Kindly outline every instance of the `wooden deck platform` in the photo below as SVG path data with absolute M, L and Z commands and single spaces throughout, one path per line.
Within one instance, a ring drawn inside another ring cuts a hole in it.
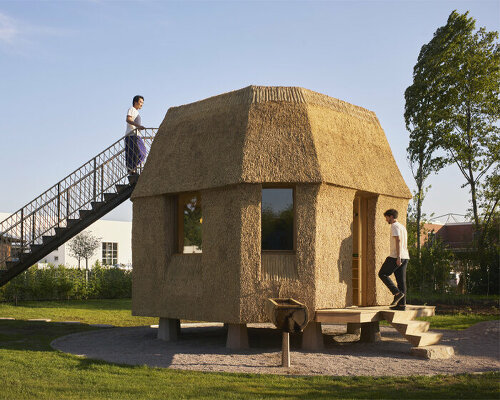
M 392 321 L 394 313 L 388 306 L 374 306 L 372 307 L 353 307 L 338 309 L 324 309 L 316 310 L 314 322 L 322 323 L 360 323 L 375 322 L 385 320 Z M 397 311 L 396 314 L 406 320 L 410 320 L 418 317 L 431 316 L 435 316 L 435 307 L 433 306 L 407 305 L 405 311 Z

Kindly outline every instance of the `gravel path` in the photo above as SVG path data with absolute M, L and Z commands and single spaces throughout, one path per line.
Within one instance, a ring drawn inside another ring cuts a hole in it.
M 189 370 L 275 374 L 353 376 L 367 375 L 374 376 L 396 376 L 468 373 L 500 370 L 500 320 L 479 323 L 464 331 L 441 330 L 443 337 L 440 344 L 454 347 L 456 356 L 446 360 L 427 360 L 417 358 L 409 354 L 411 345 L 391 327 L 381 326 L 383 341 L 375 343 L 342 342 L 345 325 L 323 325 L 326 349 L 321 352 L 305 352 L 300 350 L 300 335 L 291 335 L 291 366 L 289 370 L 281 368 L 281 333 L 265 324 L 249 325 L 250 350 L 231 352 L 225 348 L 226 331 L 222 325 L 206 324 L 182 324 L 182 337 L 176 342 L 166 342 L 156 339 L 157 329 L 150 327 L 116 328 L 67 335 L 52 342 L 52 347 L 60 351 L 115 363 Z

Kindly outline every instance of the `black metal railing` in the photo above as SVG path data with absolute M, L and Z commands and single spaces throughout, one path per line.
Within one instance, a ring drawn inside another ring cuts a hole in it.
M 21 254 L 32 250 L 34 246 L 43 244 L 43 236 L 54 236 L 56 228 L 63 228 L 68 226 L 68 220 L 80 218 L 79 212 L 83 210 L 92 210 L 92 204 L 105 201 L 104 194 L 109 193 L 116 193 L 116 185 L 128 184 L 128 178 L 132 169 L 139 175 L 144 165 L 156 133 L 157 128 L 147 128 L 141 131 L 136 130 L 133 134 L 134 140 L 122 138 L 117 141 L 29 203 L 0 223 L 0 269 L 5 268 L 5 261 L 14 261 L 19 258 Z

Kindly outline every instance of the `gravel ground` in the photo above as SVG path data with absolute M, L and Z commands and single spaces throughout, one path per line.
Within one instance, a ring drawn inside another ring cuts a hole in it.
M 281 332 L 271 328 L 268 324 L 249 324 L 250 350 L 231 352 L 225 348 L 226 331 L 221 324 L 182 324 L 182 337 L 176 342 L 166 342 L 156 339 L 157 327 L 113 328 L 69 335 L 59 338 L 52 342 L 52 347 L 63 352 L 114 363 L 188 370 L 248 373 L 310 375 L 355 376 L 365 375 L 374 376 L 400 376 L 469 373 L 500 370 L 500 321 L 480 322 L 465 331 L 439 330 L 444 335 L 439 344 L 453 346 L 456 356 L 443 360 L 427 360 L 417 358 L 409 354 L 411 346 L 393 327 L 381 326 L 382 341 L 374 343 L 341 342 L 352 337 L 344 334 L 346 325 L 323 325 L 325 348 L 322 352 L 305 352 L 300 350 L 300 335 L 291 335 L 291 369 L 281 368 Z

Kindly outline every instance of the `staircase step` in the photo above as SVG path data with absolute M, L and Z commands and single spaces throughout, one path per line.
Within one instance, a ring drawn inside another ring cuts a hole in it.
M 67 227 L 69 227 L 76 224 L 77 223 L 81 221 L 78 219 L 69 219 L 68 217 L 67 222 Z
M 397 331 L 403 335 L 415 334 L 426 332 L 428 331 L 431 322 L 425 321 L 409 321 L 406 323 L 390 323 Z
M 442 333 L 427 332 L 417 334 L 413 334 L 405 335 L 405 338 L 415 347 L 419 347 L 432 345 L 437 344 L 440 340 L 442 336 Z
M 93 210 L 79 210 L 80 219 L 84 219 L 85 218 L 93 213 Z
M 384 319 L 391 323 L 405 323 L 409 321 L 413 318 L 413 313 L 410 311 L 398 311 L 391 310 L 387 311 L 382 311 Z
M 67 228 L 65 227 L 55 227 L 54 230 L 55 228 L 55 233 L 58 237 L 60 235 L 65 231 L 66 231 Z
M 118 194 L 116 193 L 104 193 L 103 195 L 106 202 L 108 202 L 112 200 L 118 196 Z
M 42 241 L 44 245 L 50 242 L 54 239 L 54 236 L 42 236 Z
M 91 202 L 91 206 L 93 210 L 97 210 L 98 209 L 106 203 L 104 202 Z
M 139 174 L 133 174 L 128 176 L 128 180 L 130 184 L 134 184 L 137 183 L 139 176 Z
M 30 245 L 30 252 L 31 254 L 35 252 L 36 251 L 37 251 L 43 247 L 43 245 L 41 244 L 34 244 Z
M 127 184 L 118 184 L 114 186 L 116 187 L 116 188 L 119 193 L 125 190 L 131 186 Z

